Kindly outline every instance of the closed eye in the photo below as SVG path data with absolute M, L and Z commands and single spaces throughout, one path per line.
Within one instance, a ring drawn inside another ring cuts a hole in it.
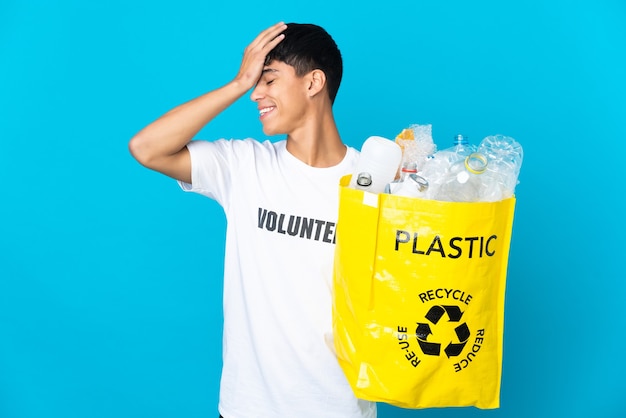
M 265 85 L 271 85 L 274 81 L 276 78 L 275 72 L 276 73 L 278 73 L 276 69 L 266 67 L 266 68 L 263 69 L 262 74 L 262 79 L 265 80 Z M 275 77 L 275 78 L 269 78 L 271 77 Z

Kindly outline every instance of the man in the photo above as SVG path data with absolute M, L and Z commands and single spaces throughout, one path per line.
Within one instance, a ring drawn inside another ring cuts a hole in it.
M 261 32 L 245 50 L 239 72 L 234 79 L 221 87 L 175 108 L 140 131 L 130 142 L 131 153 L 143 165 L 178 180 L 184 190 L 196 192 L 216 200 L 224 209 L 227 221 L 224 290 L 223 366 L 220 392 L 219 411 L 224 418 L 332 418 L 376 417 L 375 404 L 355 398 L 338 364 L 330 343 L 332 327 L 331 283 L 338 201 L 338 181 L 343 175 L 351 173 L 358 156 L 357 151 L 343 144 L 335 124 L 332 107 L 342 76 L 342 59 L 335 42 L 321 27 L 307 24 L 285 24 L 281 22 Z M 286 140 L 260 142 L 250 139 L 243 140 L 191 141 L 201 128 L 252 88 L 251 98 L 257 105 L 264 133 L 268 135 L 286 134 Z

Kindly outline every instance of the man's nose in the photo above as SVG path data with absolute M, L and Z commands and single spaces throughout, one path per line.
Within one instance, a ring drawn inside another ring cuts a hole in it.
M 256 102 L 260 100 L 263 97 L 264 93 L 263 88 L 259 85 L 261 84 L 256 84 L 252 92 L 250 97 L 252 101 Z

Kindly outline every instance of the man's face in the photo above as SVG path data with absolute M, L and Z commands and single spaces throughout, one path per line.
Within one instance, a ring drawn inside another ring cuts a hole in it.
M 259 117 L 263 125 L 263 130 L 266 135 L 291 134 L 304 124 L 309 97 L 307 93 L 307 77 L 297 77 L 294 67 L 279 61 L 274 60 L 265 66 L 261 76 L 251 95 L 251 99 L 256 102 L 259 112 Z

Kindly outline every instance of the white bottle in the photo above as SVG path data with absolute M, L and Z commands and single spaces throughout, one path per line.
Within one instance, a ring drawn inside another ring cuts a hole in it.
M 383 193 L 386 185 L 394 180 L 402 158 L 402 150 L 396 142 L 380 136 L 371 136 L 364 142 L 354 171 L 350 183 L 350 187 L 374 193 Z

